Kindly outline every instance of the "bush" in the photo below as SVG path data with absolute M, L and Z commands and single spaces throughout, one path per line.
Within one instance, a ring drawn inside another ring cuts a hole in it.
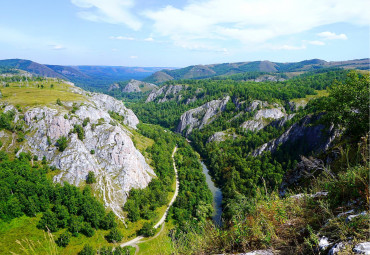
M 94 172 L 90 171 L 89 171 L 86 181 L 87 184 L 91 184 L 96 183 L 96 180 Z
M 84 222 L 81 230 L 81 233 L 88 237 L 92 237 L 95 233 L 95 232 L 94 228 L 92 228 L 90 223 Z
M 75 126 L 74 124 L 74 128 L 72 132 L 75 133 L 77 133 L 78 139 L 80 139 L 82 142 L 84 138 L 84 131 L 83 127 L 79 126 L 81 125 L 76 124 Z
M 68 146 L 67 142 L 67 138 L 65 136 L 61 136 L 57 141 L 57 144 L 59 151 L 63 152 L 66 148 Z
M 153 224 L 148 222 L 145 222 L 143 226 L 138 232 L 139 235 L 142 235 L 146 237 L 154 236 L 155 233 L 155 229 L 153 228 Z
M 89 245 L 87 243 L 82 250 L 77 254 L 80 255 L 92 255 L 96 254 L 95 250 Z
M 101 228 L 106 230 L 111 229 L 117 227 L 117 223 L 115 221 L 115 216 L 113 212 L 111 210 L 103 219 L 100 223 L 100 226 Z
M 106 240 L 111 243 L 115 243 L 121 241 L 123 237 L 122 233 L 116 228 L 113 228 L 108 235 L 105 236 Z
M 56 102 L 58 104 L 56 105 L 62 106 L 63 105 L 59 97 Z
M 70 240 L 70 233 L 68 231 L 64 231 L 66 232 L 62 233 L 56 241 L 56 244 L 61 247 L 65 247 L 69 244 Z

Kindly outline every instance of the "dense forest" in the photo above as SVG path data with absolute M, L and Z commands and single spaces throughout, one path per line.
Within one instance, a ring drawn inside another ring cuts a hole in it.
M 163 86 L 170 85 L 183 85 L 187 87 L 178 93 L 175 98 L 167 98 L 171 100 L 161 103 L 154 102 L 144 103 L 145 99 L 140 102 L 127 104 L 144 123 L 158 124 L 166 128 L 175 129 L 181 115 L 188 110 L 199 106 L 209 101 L 222 98 L 227 95 L 240 102 L 245 101 L 245 105 L 253 100 L 258 100 L 270 102 L 280 102 L 285 106 L 289 100 L 296 98 L 303 98 L 307 95 L 311 95 L 315 94 L 315 90 L 321 90 L 325 89 L 332 84 L 334 80 L 343 81 L 349 71 L 341 70 L 330 70 L 327 72 L 311 73 L 310 75 L 303 75 L 281 82 L 264 82 L 240 81 L 227 79 L 223 80 L 211 80 L 213 79 L 195 80 L 167 81 Z M 193 102 L 187 103 L 189 99 L 195 98 L 197 99 Z
M 55 167 L 49 167 L 44 160 L 39 161 L 29 153 L 21 152 L 17 158 L 10 160 L 8 154 L 0 150 L 0 220 L 7 221 L 25 215 L 30 217 L 34 217 L 41 212 L 43 213 L 37 227 L 46 231 L 56 232 L 60 229 L 65 229 L 64 233 L 60 235 L 56 241 L 58 245 L 64 247 L 68 245 L 70 236 L 76 236 L 82 234 L 88 237 L 92 237 L 97 229 L 113 229 L 117 226 L 115 215 L 111 212 L 106 212 L 103 204 L 96 199 L 92 194 L 90 187 L 87 185 L 82 191 L 78 188 L 67 183 L 62 185 L 53 183 L 47 176 L 51 171 L 56 171 Z

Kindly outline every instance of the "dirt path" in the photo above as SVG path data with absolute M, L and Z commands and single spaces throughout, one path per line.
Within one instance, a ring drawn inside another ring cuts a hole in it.
M 169 203 L 167 208 L 164 214 L 160 220 L 155 224 L 154 228 L 157 228 L 162 225 L 162 226 L 160 230 L 156 235 L 149 239 L 145 241 L 140 241 L 145 237 L 143 236 L 138 236 L 135 238 L 120 245 L 122 247 L 128 246 L 132 246 L 137 249 L 136 250 L 135 254 L 138 254 L 139 250 L 139 248 L 136 244 L 146 242 L 154 239 L 158 237 L 159 235 L 163 230 L 166 217 L 170 208 L 176 199 L 176 198 L 178 194 L 179 187 L 178 174 L 177 169 L 175 163 L 174 156 L 177 150 L 177 146 L 176 146 L 173 151 L 172 155 L 173 165 L 176 177 L 176 186 L 174 195 Z

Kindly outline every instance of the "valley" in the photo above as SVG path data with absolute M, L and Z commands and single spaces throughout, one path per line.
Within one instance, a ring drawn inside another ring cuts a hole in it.
M 368 152 L 368 94 L 369 70 L 349 70 L 341 67 L 363 69 L 368 60 L 343 61 L 338 64 L 316 60 L 287 64 L 267 62 L 246 62 L 161 71 L 173 78 L 156 80 L 158 73 L 141 81 L 134 80 L 116 81 L 101 76 L 105 81 L 99 89 L 107 94 L 94 92 L 96 88 L 87 83 L 81 88 L 66 80 L 66 76 L 51 78 L 40 72 L 13 69 L 22 67 L 11 63 L 0 77 L 0 149 L 0 248 L 1 255 L 12 252 L 24 254 L 33 250 L 38 254 L 94 254 L 89 252 L 124 254 L 233 254 L 259 250 L 273 254 L 325 254 L 337 247 L 346 252 L 369 239 L 366 229 L 368 218 Z M 33 178 L 28 172 L 37 173 L 41 180 Z M 111 73 L 103 68 L 99 72 Z M 79 71 L 91 69 L 80 67 Z M 69 202 L 62 194 L 71 198 Z M 329 245 L 322 245 L 325 239 Z

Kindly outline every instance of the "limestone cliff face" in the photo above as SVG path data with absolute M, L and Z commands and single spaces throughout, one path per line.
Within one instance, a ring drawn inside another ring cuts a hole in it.
M 54 105 L 46 106 L 37 106 L 24 111 L 24 119 L 26 126 L 26 137 L 19 152 L 28 151 L 40 159 L 44 157 L 61 171 L 54 177 L 54 181 L 60 183 L 67 182 L 78 186 L 84 183 L 89 171 L 94 172 L 98 182 L 92 186 L 96 194 L 102 198 L 106 207 L 110 208 L 117 216 L 123 220 L 122 207 L 126 201 L 129 191 L 133 188 L 145 188 L 155 175 L 143 156 L 135 147 L 130 137 L 130 131 L 127 127 L 135 128 L 139 121 L 133 112 L 125 107 L 123 103 L 109 96 L 95 93 L 89 94 L 77 88 L 73 88 L 74 92 L 85 95 L 86 101 L 76 103 L 78 109 L 73 114 L 70 110 L 73 102 L 63 102 L 63 106 Z M 74 125 L 83 126 L 83 121 L 89 117 L 89 122 L 83 128 L 85 137 L 81 141 L 73 131 Z M 64 151 L 58 151 L 57 140 L 64 135 L 68 141 L 68 145 Z M 113 111 L 123 116 L 126 127 L 110 117 L 109 111 Z
M 217 100 L 213 100 L 199 107 L 190 110 L 181 115 L 179 124 L 178 125 L 176 131 L 180 133 L 186 129 L 186 136 L 190 134 L 194 128 L 202 129 L 206 125 L 212 122 L 216 117 L 220 113 L 225 110 L 227 102 L 230 100 L 230 96 L 226 96 L 225 98 Z
M 256 131 L 263 129 L 266 125 L 268 125 L 271 121 L 276 120 L 283 118 L 287 118 L 287 116 L 283 107 L 277 104 L 274 104 L 270 105 L 266 102 L 263 102 L 259 100 L 254 100 L 246 109 L 246 111 L 249 112 L 257 111 L 253 117 L 252 119 L 248 120 L 241 124 L 241 127 L 247 130 Z
M 313 124 L 322 116 L 320 115 L 316 116 L 307 116 L 302 119 L 294 124 L 286 131 L 279 137 L 269 142 L 264 144 L 251 153 L 253 156 L 257 156 L 261 155 L 264 151 L 268 151 L 275 152 L 279 145 L 284 144 L 288 142 L 291 143 L 298 142 L 298 140 L 300 144 L 305 144 L 306 150 L 311 151 L 322 151 L 327 150 L 339 133 L 332 127 L 327 130 L 324 125 L 318 124 Z
M 156 100 L 160 103 L 172 100 L 174 100 L 177 94 L 184 89 L 188 88 L 187 87 L 186 85 L 166 85 L 168 86 L 164 86 L 156 90 L 155 88 L 152 92 L 151 92 L 146 100 L 146 102 L 151 102 Z M 162 97 L 159 99 L 157 98 Z
M 157 86 L 155 84 L 149 83 L 144 82 L 132 79 L 129 82 L 122 91 L 123 92 L 129 93 L 134 92 L 142 92 L 142 91 L 141 87 L 146 89 L 147 90 L 152 90 L 157 88 Z

